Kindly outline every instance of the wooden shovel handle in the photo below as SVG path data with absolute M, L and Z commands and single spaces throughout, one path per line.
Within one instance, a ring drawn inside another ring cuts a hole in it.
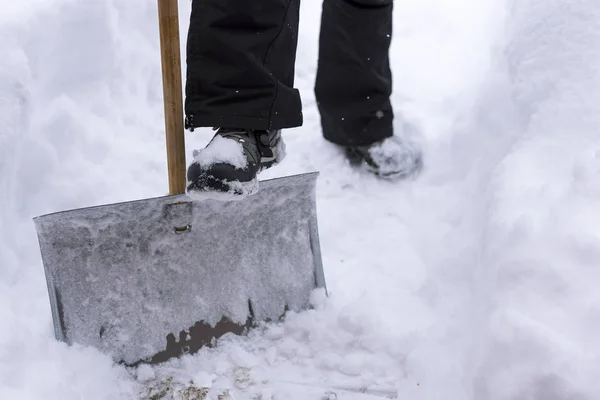
M 167 154 L 169 182 L 169 191 L 171 195 L 181 194 L 185 193 L 186 183 L 186 166 L 184 128 L 183 119 L 183 106 L 179 28 L 178 5 L 178 0 L 158 0 L 159 25 L 162 69 Z

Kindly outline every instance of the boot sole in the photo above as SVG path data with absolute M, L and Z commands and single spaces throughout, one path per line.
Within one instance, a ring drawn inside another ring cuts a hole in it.
M 234 200 L 240 200 L 258 192 L 259 184 L 256 178 L 248 182 L 232 181 L 219 180 L 211 176 L 205 176 L 202 180 L 202 182 L 194 182 L 187 187 L 186 194 L 191 198 L 195 200 L 214 199 L 225 201 Z

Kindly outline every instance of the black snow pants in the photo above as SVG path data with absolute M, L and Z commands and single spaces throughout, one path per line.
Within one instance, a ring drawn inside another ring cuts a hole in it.
M 294 78 L 299 19 L 299 0 L 193 0 L 187 47 L 187 74 L 185 108 L 187 128 L 206 127 L 226 127 L 263 130 L 289 128 L 302 125 L 302 104 L 298 90 L 294 88 Z M 367 145 L 393 135 L 393 112 L 390 101 L 392 82 L 389 60 L 389 48 L 391 40 L 393 0 L 324 0 L 319 43 L 319 58 L 315 89 L 324 137 L 332 142 L 345 146 Z

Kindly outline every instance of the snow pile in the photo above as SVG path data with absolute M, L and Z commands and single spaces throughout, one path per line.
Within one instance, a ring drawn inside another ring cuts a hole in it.
M 315 294 L 315 311 L 290 315 L 286 323 L 255 332 L 248 338 L 225 338 L 219 347 L 158 367 L 129 371 L 111 364 L 108 358 L 91 349 L 69 348 L 54 341 L 46 286 L 31 217 L 51 211 L 158 196 L 167 192 L 156 4 L 148 0 L 76 2 L 72 0 L 26 1 L 7 4 L 0 15 L 0 370 L 0 399 L 127 399 L 142 398 L 156 384 L 210 386 L 209 400 L 229 389 L 239 400 L 260 394 L 265 400 L 286 393 L 286 400 L 321 398 L 324 390 L 311 391 L 295 383 L 309 383 L 312 388 L 336 388 L 340 400 L 356 398 L 354 390 L 363 388 L 374 394 L 397 392 L 400 398 L 431 400 L 598 399 L 599 354 L 595 341 L 600 331 L 598 282 L 598 183 L 600 144 L 598 138 L 600 18 L 597 1 L 521 0 L 405 1 L 397 8 L 393 53 L 396 113 L 414 121 L 423 134 L 425 168 L 418 180 L 396 184 L 379 181 L 363 171 L 351 169 L 339 149 L 321 140 L 313 89 L 320 0 L 303 0 L 297 74 L 305 108 L 305 127 L 284 133 L 289 150 L 285 163 L 262 174 L 264 178 L 314 170 L 322 171 L 318 189 L 321 244 L 331 298 L 327 301 Z M 187 135 L 187 149 L 202 148 L 212 136 L 200 130 Z M 181 1 L 182 30 L 185 34 L 190 2 Z M 498 35 L 498 28 L 506 22 L 505 38 Z
M 498 134 L 512 134 L 512 143 L 492 173 L 486 213 L 488 217 L 482 233 L 485 239 L 479 263 L 480 274 L 476 284 L 481 286 L 478 297 L 482 306 L 480 313 L 488 317 L 485 329 L 489 337 L 482 342 L 481 365 L 475 378 L 475 398 L 600 399 L 597 377 L 600 372 L 600 351 L 596 345 L 600 324 L 600 297 L 596 288 L 600 273 L 599 197 L 600 145 L 598 130 L 600 123 L 600 69 L 600 5 L 594 0 L 572 2 L 537 0 L 512 2 L 507 27 L 509 42 L 506 52 L 507 77 L 512 88 L 510 95 L 514 105 L 513 126 L 496 126 Z

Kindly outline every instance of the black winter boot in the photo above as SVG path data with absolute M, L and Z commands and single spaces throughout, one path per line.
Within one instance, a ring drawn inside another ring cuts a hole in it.
M 234 198 L 239 198 L 256 193 L 258 189 L 258 173 L 282 161 L 285 156 L 285 145 L 281 137 L 281 131 L 251 130 L 224 128 L 219 128 L 212 140 L 204 149 L 194 152 L 194 160 L 188 168 L 187 175 L 187 193 L 192 196 L 196 194 L 203 195 L 211 193 L 219 197 L 230 195 Z
M 397 136 L 392 136 L 368 146 L 359 146 L 345 147 L 346 154 L 352 165 L 365 165 L 369 171 L 379 177 L 390 180 L 395 180 L 412 177 L 418 174 L 421 170 L 423 165 L 422 154 L 419 148 L 415 145 L 408 141 L 404 141 Z

